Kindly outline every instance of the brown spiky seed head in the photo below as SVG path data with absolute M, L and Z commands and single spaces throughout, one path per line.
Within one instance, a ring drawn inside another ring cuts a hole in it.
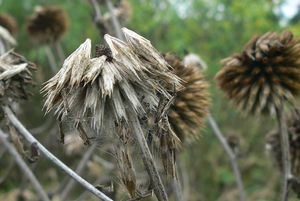
M 226 95 L 235 102 L 239 109 L 251 113 L 268 113 L 279 107 L 283 100 L 292 101 L 295 95 L 298 95 L 300 91 L 300 46 L 298 40 L 294 39 L 292 34 L 289 32 L 284 32 L 279 34 L 274 32 L 269 32 L 264 35 L 252 38 L 248 44 L 244 48 L 242 53 L 231 56 L 221 61 L 223 67 L 216 76 L 216 79 L 220 88 L 225 91 Z
M 296 108 L 296 111 L 288 118 L 287 122 L 290 147 L 290 155 L 291 159 L 292 173 L 296 178 L 300 178 L 300 110 Z M 278 129 L 275 129 L 268 134 L 266 140 L 266 147 L 271 154 L 274 159 L 280 170 L 282 170 L 282 155 L 280 139 L 280 134 Z
M 10 15 L 5 13 L 1 13 L 0 16 L 0 26 L 4 27 L 5 28 L 9 31 L 11 35 L 16 36 L 17 28 L 17 24 L 14 18 Z
M 48 6 L 44 7 L 37 7 L 34 14 L 27 19 L 26 29 L 31 39 L 36 43 L 41 45 L 46 44 L 57 42 L 65 33 L 68 29 L 69 24 L 68 17 L 65 11 L 61 8 L 57 6 Z
M 208 83 L 205 81 L 201 71 L 198 67 L 192 65 L 188 66 L 183 65 L 183 64 L 179 58 L 172 54 L 164 55 L 166 61 L 173 67 L 174 73 L 183 80 L 184 89 L 180 90 L 176 95 L 175 101 L 171 108 L 169 115 L 169 120 L 172 127 L 177 136 L 183 141 L 193 141 L 199 137 L 199 128 L 203 127 L 205 118 L 207 115 L 209 103 Z
M 28 91 L 27 87 L 33 84 L 31 71 L 35 69 L 34 64 L 27 62 L 24 57 L 12 51 L 9 51 L 0 56 L 0 98 L 1 104 L 8 104 L 13 101 L 24 100 L 22 99 L 27 99 L 30 94 Z

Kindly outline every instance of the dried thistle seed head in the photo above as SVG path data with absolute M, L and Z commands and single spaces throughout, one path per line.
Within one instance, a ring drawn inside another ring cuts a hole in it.
M 189 53 L 186 55 L 185 56 L 183 60 L 183 64 L 189 67 L 189 66 L 193 66 L 198 68 L 202 70 L 206 70 L 207 69 L 207 65 L 204 61 L 199 55 L 193 53 Z
M 35 11 L 32 16 L 28 17 L 26 27 L 28 33 L 33 42 L 38 43 L 36 44 L 42 45 L 57 42 L 65 33 L 68 29 L 69 24 L 68 17 L 66 13 L 62 8 L 55 6 L 47 6 L 45 7 L 37 7 Z
M 16 36 L 17 28 L 17 24 L 14 18 L 10 15 L 5 13 L 1 13 L 0 16 L 0 26 L 1 26 L 8 30 L 9 32 L 12 36 Z
M 127 126 L 138 122 L 132 122 L 128 120 L 129 115 L 138 118 L 145 116 L 147 110 L 155 110 L 158 104 L 158 98 L 157 93 L 167 97 L 171 96 L 165 87 L 155 78 L 160 77 L 168 77 L 168 82 L 172 81 L 174 85 L 179 85 L 179 78 L 171 72 L 167 66 L 160 66 L 159 76 L 154 73 L 158 71 L 151 68 L 157 68 L 157 61 L 151 64 L 149 60 L 146 64 L 141 58 L 139 53 L 144 51 L 133 50 L 129 44 L 111 36 L 105 34 L 105 39 L 111 51 L 111 59 L 105 55 L 91 59 L 91 41 L 88 39 L 73 53 L 67 58 L 59 72 L 47 82 L 43 90 L 46 94 L 45 106 L 48 112 L 54 108 L 61 120 L 68 119 L 74 119 L 74 125 L 78 125 L 79 122 L 89 122 L 94 128 L 102 133 L 113 133 L 117 125 Z M 158 59 L 164 60 L 155 53 L 157 52 L 152 46 L 148 53 Z M 141 44 L 139 48 L 144 48 Z M 146 109 L 145 105 L 149 106 Z
M 184 89 L 176 93 L 176 98 L 174 103 L 171 107 L 169 115 L 169 120 L 172 127 L 177 136 L 183 141 L 185 140 L 190 141 L 195 140 L 199 135 L 199 128 L 203 128 L 205 118 L 207 115 L 209 102 L 208 83 L 204 79 L 202 73 L 199 68 L 193 65 L 186 66 L 182 63 L 180 59 L 174 55 L 170 54 L 166 54 L 164 57 L 167 62 L 173 67 L 174 74 L 175 74 L 183 80 Z
M 219 72 L 216 77 L 219 87 L 224 90 L 227 96 L 235 102 L 235 103 L 240 109 L 250 113 L 266 113 L 278 108 L 283 100 L 293 101 L 294 95 L 298 95 L 300 91 L 300 46 L 298 40 L 294 39 L 292 34 L 289 32 L 284 32 L 280 34 L 272 32 L 270 32 L 258 37 L 254 37 L 244 48 L 243 52 L 240 54 L 236 54 L 223 60 L 222 63 L 223 67 Z
M 296 178 L 300 178 L 300 110 L 296 108 L 296 111 L 288 118 L 287 122 L 290 147 L 290 155 L 291 159 L 292 173 Z M 282 170 L 282 155 L 280 139 L 280 134 L 277 128 L 268 134 L 266 140 L 266 146 L 267 150 L 271 155 L 273 159 L 274 159 L 280 170 Z
M 10 51 L 0 56 L 0 98 L 1 104 L 8 104 L 9 102 L 16 101 L 28 98 L 29 94 L 27 87 L 33 84 L 31 71 L 35 69 L 35 66 L 31 63 L 27 62 L 25 58 L 18 54 L 12 51 Z

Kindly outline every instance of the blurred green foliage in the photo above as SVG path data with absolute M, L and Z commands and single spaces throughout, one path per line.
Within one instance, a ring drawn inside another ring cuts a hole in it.
M 264 143 L 266 134 L 271 130 L 275 124 L 271 117 L 247 117 L 237 112 L 233 106 L 216 87 L 213 78 L 220 67 L 219 63 L 221 59 L 241 50 L 246 42 L 253 36 L 269 31 L 280 31 L 284 29 L 290 29 L 296 36 L 300 36 L 300 12 L 285 26 L 280 26 L 280 22 L 284 16 L 280 14 L 275 14 L 275 10 L 285 1 L 281 1 L 261 0 L 245 0 L 241 1 L 223 0 L 193 0 L 189 1 L 181 0 L 130 0 L 133 10 L 133 15 L 128 27 L 149 39 L 157 49 L 163 52 L 173 52 L 181 56 L 187 51 L 197 53 L 207 62 L 209 67 L 206 73 L 207 79 L 210 83 L 212 101 L 210 109 L 213 115 L 217 120 L 222 130 L 227 136 L 232 135 L 238 136 L 240 140 L 240 163 L 247 194 L 250 200 L 272 201 L 277 200 L 279 191 L 279 173 L 265 153 Z M 67 56 L 73 51 L 89 36 L 95 44 L 102 41 L 92 21 L 93 9 L 87 0 L 54 0 L 50 1 L 42 0 L 2 0 L 0 11 L 9 13 L 17 19 L 19 30 L 17 40 L 19 44 L 15 50 L 38 64 L 39 69 L 36 74 L 37 84 L 33 98 L 25 104 L 23 115 L 24 122 L 29 127 L 39 126 L 45 119 L 42 112 L 42 98 L 39 92 L 42 83 L 51 76 L 48 63 L 43 48 L 32 45 L 26 33 L 25 28 L 26 17 L 31 14 L 35 6 L 42 5 L 56 4 L 61 6 L 68 12 L 70 20 L 70 29 L 61 42 Z M 191 200 L 216 201 L 237 200 L 235 182 L 228 159 L 220 145 L 208 128 L 202 132 L 202 139 L 186 147 L 180 154 L 182 166 L 186 167 L 189 178 L 189 188 L 191 192 Z

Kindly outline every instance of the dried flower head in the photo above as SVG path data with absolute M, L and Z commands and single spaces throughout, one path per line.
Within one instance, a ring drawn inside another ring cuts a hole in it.
M 199 135 L 199 128 L 202 128 L 204 124 L 204 121 L 208 111 L 209 100 L 208 87 L 208 83 L 205 81 L 201 71 L 196 64 L 186 66 L 181 62 L 179 58 L 174 55 L 170 54 L 166 54 L 165 57 L 166 61 L 173 67 L 175 74 L 183 80 L 183 84 L 185 88 L 180 91 L 176 94 L 176 98 L 174 103 L 171 107 L 169 115 L 169 120 L 172 127 L 177 136 L 182 140 L 180 141 L 189 140 L 187 141 L 195 140 Z
M 183 59 L 183 64 L 189 67 L 190 66 L 197 67 L 202 70 L 206 70 L 207 69 L 207 65 L 204 61 L 199 55 L 192 53 L 188 53 Z
M 10 32 L 11 35 L 15 36 L 17 31 L 17 24 L 15 20 L 11 15 L 3 13 L 1 13 L 0 16 L 0 26 L 4 27 L 6 29 Z
M 216 78 L 221 89 L 225 91 L 228 97 L 233 100 L 240 109 L 250 113 L 265 113 L 274 111 L 281 104 L 283 100 L 292 101 L 294 96 L 300 93 L 300 46 L 298 40 L 294 39 L 292 34 L 289 32 L 284 32 L 280 34 L 272 32 L 269 32 L 259 37 L 254 37 L 244 48 L 243 52 L 240 54 L 236 54 L 223 60 L 222 63 L 223 67 L 217 75 Z
M 125 148 L 136 143 L 142 151 L 144 165 L 155 186 L 154 189 L 157 197 L 166 197 L 165 191 L 146 140 L 144 134 L 144 130 L 149 131 L 152 129 L 152 125 L 147 124 L 147 119 L 155 119 L 158 126 L 158 130 L 164 131 L 163 137 L 168 137 L 170 142 L 175 137 L 169 127 L 167 121 L 162 122 L 162 118 L 167 118 L 166 112 L 161 112 L 160 104 L 164 99 L 168 100 L 172 98 L 166 86 L 173 86 L 177 89 L 180 84 L 179 78 L 171 72 L 171 68 L 168 64 L 148 40 L 130 30 L 123 28 L 122 30 L 126 39 L 126 43 L 109 35 L 105 35 L 104 37 L 109 49 L 102 46 L 97 49 L 97 57 L 91 59 L 91 42 L 89 38 L 74 52 L 65 60 L 63 65 L 59 72 L 47 82 L 43 90 L 46 94 L 45 106 L 47 111 L 55 109 L 61 122 L 68 120 L 76 127 L 87 145 L 92 132 L 92 137 L 97 137 L 110 136 L 110 144 L 115 145 L 121 143 Z M 134 173 L 130 174 L 122 178 L 124 184 L 127 188 L 131 196 L 134 196 L 136 191 Z M 123 164 L 119 166 L 128 168 L 127 173 L 132 170 L 132 165 L 127 156 L 123 154 L 119 160 Z M 161 137 L 160 132 L 152 133 L 146 133 L 156 139 Z M 153 117 L 156 114 L 160 114 L 160 118 Z
M 300 179 L 300 123 L 300 110 L 296 109 L 294 113 L 288 118 L 287 122 L 290 147 L 291 165 L 292 169 L 292 173 L 296 178 Z M 280 139 L 280 134 L 278 129 L 275 129 L 268 134 L 266 140 L 266 147 L 267 151 L 271 153 L 273 159 L 274 159 L 280 170 L 282 170 L 282 155 Z
M 57 42 L 64 35 L 68 28 L 69 23 L 68 18 L 66 13 L 62 8 L 55 6 L 48 6 L 46 7 L 37 7 L 34 14 L 27 19 L 26 29 L 31 39 L 38 44 L 42 45 L 45 44 Z
M 76 126 L 87 121 L 92 124 L 93 128 L 103 133 L 108 132 L 113 132 L 112 129 L 120 125 L 130 125 L 129 116 L 135 116 L 139 118 L 146 116 L 148 111 L 155 110 L 159 101 L 157 93 L 170 99 L 170 94 L 161 83 L 162 81 L 176 85 L 179 85 L 179 80 L 170 70 L 169 66 L 166 62 L 151 45 L 149 41 L 135 33 L 123 27 L 123 32 L 127 40 L 127 43 L 105 34 L 105 38 L 110 50 L 108 55 L 108 51 L 98 51 L 98 57 L 91 58 L 91 41 L 88 39 L 73 53 L 67 58 L 59 72 L 52 78 L 47 83 L 43 90 L 46 94 L 45 106 L 48 112 L 56 108 L 56 112 L 61 120 L 68 119 L 73 119 Z
M 11 101 L 15 101 L 19 100 L 26 99 L 30 93 L 27 91 L 26 87 L 33 84 L 31 70 L 35 70 L 35 66 L 31 63 L 28 63 L 25 58 L 18 54 L 12 51 L 10 51 L 0 56 L 0 96 L 1 104 L 7 104 L 11 102 Z

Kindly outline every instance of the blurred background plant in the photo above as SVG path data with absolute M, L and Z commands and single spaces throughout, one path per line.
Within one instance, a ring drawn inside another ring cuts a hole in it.
M 275 127 L 275 120 L 263 117 L 246 117 L 241 115 L 217 88 L 213 79 L 220 66 L 219 61 L 235 52 L 240 52 L 243 46 L 252 36 L 264 33 L 268 31 L 279 31 L 286 29 L 292 31 L 296 38 L 300 37 L 300 6 L 287 7 L 289 3 L 298 2 L 291 0 L 245 0 L 241 1 L 219 0 L 193 0 L 189 1 L 181 0 L 127 0 L 131 6 L 130 20 L 126 19 L 127 26 L 151 41 L 154 46 L 161 52 L 167 52 L 171 51 L 182 57 L 188 52 L 198 53 L 207 64 L 208 68 L 205 73 L 206 78 L 209 82 L 212 102 L 210 108 L 226 137 L 234 136 L 239 144 L 233 143 L 238 149 L 238 155 L 248 200 L 275 201 L 279 196 L 279 181 L 280 173 L 270 158 L 265 152 L 265 135 Z M 70 154 L 64 145 L 59 143 L 57 137 L 57 125 L 52 121 L 45 125 L 52 115 L 44 116 L 42 111 L 43 99 L 39 92 L 42 83 L 53 75 L 45 52 L 38 49 L 36 45 L 31 43 L 26 32 L 26 18 L 32 14 L 36 6 L 57 5 L 63 8 L 69 16 L 69 28 L 60 42 L 65 55 L 69 55 L 88 37 L 97 43 L 103 42 L 99 32 L 93 22 L 93 8 L 88 0 L 78 0 L 66 1 L 54 0 L 50 1 L 42 0 L 1 0 L 0 13 L 7 13 L 14 17 L 18 26 L 16 36 L 17 46 L 15 50 L 37 64 L 38 68 L 34 76 L 37 84 L 33 90 L 33 97 L 22 104 L 20 118 L 26 126 L 37 133 L 37 138 L 71 167 L 75 169 L 83 153 L 72 148 L 76 154 Z M 212 134 L 211 130 L 207 127 L 201 134 L 200 139 L 186 147 L 180 152 L 181 165 L 188 176 L 189 189 L 189 201 L 228 201 L 237 200 L 238 193 L 235 184 L 235 180 L 228 161 L 221 146 Z M 20 173 L 17 169 L 9 173 L 9 180 L 0 181 L 0 200 L 16 200 L 23 188 L 23 196 L 32 197 L 32 193 L 24 185 L 25 181 L 20 183 Z M 60 191 L 57 186 L 63 187 L 62 174 L 55 168 L 49 168 L 48 161 L 42 160 L 32 165 L 36 175 L 50 192 Z M 86 177 L 92 179 L 107 174 L 107 168 L 99 168 L 99 163 L 111 167 L 109 163 L 93 156 L 86 169 Z M 4 154 L 0 159 L 0 175 L 2 176 L 9 165 Z M 84 190 L 77 186 L 77 190 L 72 191 L 71 197 L 75 199 Z M 101 4 L 100 8 L 105 14 L 105 6 Z M 57 58 L 57 63 L 61 66 L 60 60 Z M 290 7 L 293 11 L 285 11 Z M 47 128 L 41 129 L 41 124 Z M 293 194 L 290 201 L 295 199 Z

